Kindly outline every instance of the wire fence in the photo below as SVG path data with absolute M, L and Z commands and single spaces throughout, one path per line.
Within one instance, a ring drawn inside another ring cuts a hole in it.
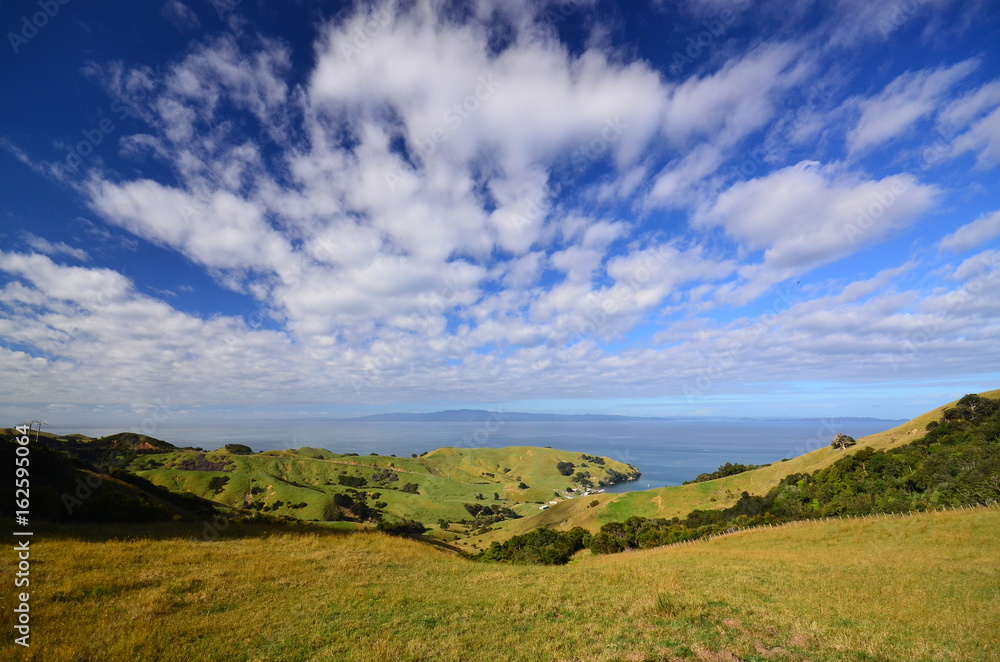
M 1000 509 L 1000 503 L 996 499 L 972 504 L 945 506 L 938 508 L 923 510 L 896 511 L 887 513 L 875 513 L 863 515 L 851 515 L 804 519 L 787 522 L 762 524 L 746 527 L 735 527 L 720 533 L 713 534 L 695 539 L 673 543 L 655 547 L 659 549 L 690 545 L 750 531 L 763 530 L 769 530 L 837 521 L 844 522 L 866 520 L 883 520 L 916 516 L 941 514 L 948 512 L 972 511 L 987 509 Z

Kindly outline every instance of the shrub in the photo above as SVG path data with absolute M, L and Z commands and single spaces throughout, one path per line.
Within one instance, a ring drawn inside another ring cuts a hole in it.
M 390 535 L 403 536 L 416 536 L 421 535 L 428 529 L 425 525 L 417 521 L 406 519 L 396 522 L 391 522 L 387 520 L 382 520 L 376 525 L 376 529 Z
M 340 485 L 357 488 L 366 486 L 369 482 L 364 478 L 359 476 L 341 475 L 337 477 Z

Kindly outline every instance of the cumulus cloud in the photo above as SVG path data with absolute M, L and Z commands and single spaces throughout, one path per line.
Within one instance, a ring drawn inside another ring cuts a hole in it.
M 743 267 L 742 274 L 753 285 L 736 298 L 755 297 L 771 284 L 841 258 L 882 239 L 913 221 L 930 208 L 938 191 L 934 186 L 921 183 L 911 175 L 901 174 L 873 180 L 814 162 L 801 162 L 756 179 L 736 184 L 699 210 L 692 222 L 698 227 L 720 227 L 731 237 L 751 250 L 763 252 L 763 264 Z
M 0 253 L 3 274 L 0 367 L 29 385 L 9 398 L 87 402 L 150 402 L 174 389 L 197 403 L 399 402 L 411 398 L 581 397 L 682 392 L 701 381 L 787 379 L 823 372 L 831 378 L 874 379 L 912 369 L 900 344 L 949 310 L 922 348 L 954 374 L 988 362 L 997 350 L 985 345 L 996 324 L 982 322 L 991 306 L 969 284 L 994 282 L 978 261 L 938 267 L 946 284 L 924 291 L 903 287 L 915 263 L 904 255 L 897 267 L 789 288 L 774 287 L 895 237 L 935 208 L 945 189 L 887 166 L 874 176 L 851 165 L 851 153 L 873 153 L 940 109 L 935 121 L 957 135 L 955 154 L 973 151 L 984 169 L 994 163 L 995 82 L 951 99 L 976 66 L 975 60 L 902 74 L 874 96 L 854 98 L 858 122 L 847 128 L 833 92 L 793 119 L 789 112 L 830 67 L 815 39 L 719 43 L 689 77 L 673 76 L 596 35 L 570 48 L 548 20 L 566 4 L 490 1 L 446 13 L 437 2 L 359 4 L 320 26 L 311 71 L 293 72 L 290 45 L 237 31 L 198 39 L 180 58 L 157 67 L 112 63 L 90 70 L 147 128 L 118 138 L 124 166 L 116 171 L 97 161 L 74 185 L 106 227 L 181 254 L 223 286 L 249 296 L 258 324 L 234 315 L 199 316 L 144 293 L 171 294 L 99 265 L 89 268 L 60 265 L 53 257 L 89 258 L 82 249 L 30 235 L 26 241 L 36 254 Z M 943 251 L 969 251 L 1000 234 L 995 212 L 964 226 L 939 242 Z M 175 20 L 188 7 L 169 2 Z M 572 12 L 587 13 L 589 3 L 573 3 Z M 753 158 L 752 173 L 733 166 Z

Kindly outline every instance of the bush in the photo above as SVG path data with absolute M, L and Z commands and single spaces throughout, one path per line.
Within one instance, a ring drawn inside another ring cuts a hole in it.
M 585 546 L 585 541 L 589 536 L 588 532 L 579 526 L 568 532 L 559 532 L 548 529 L 538 529 L 527 534 L 513 537 L 503 543 L 493 542 L 489 548 L 477 556 L 477 560 L 501 562 L 528 563 L 550 565 L 558 565 L 567 563 L 573 554 Z
M 401 489 L 402 492 L 410 493 L 415 494 L 419 494 L 418 489 L 418 485 L 414 483 L 406 483 Z
M 559 473 L 564 476 L 569 476 L 573 474 L 575 467 L 575 465 L 571 462 L 562 461 L 557 463 L 556 468 Z
M 222 448 L 227 452 L 231 454 L 238 455 L 248 455 L 253 454 L 254 451 L 249 447 L 245 445 L 241 444 L 227 444 Z
M 380 520 L 376 526 L 376 529 L 390 535 L 401 536 L 418 536 L 423 534 L 428 529 L 425 525 L 417 521 L 406 519 L 396 522 L 391 522 L 387 520 Z
M 366 486 L 369 482 L 364 478 L 359 476 L 341 475 L 337 477 L 340 485 L 357 488 Z

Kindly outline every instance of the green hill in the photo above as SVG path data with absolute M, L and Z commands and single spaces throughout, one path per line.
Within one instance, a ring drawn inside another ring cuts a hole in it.
M 599 494 L 592 498 L 561 503 L 532 517 L 506 522 L 486 535 L 472 537 L 456 543 L 471 551 L 487 547 L 494 541 L 499 541 L 543 527 L 566 531 L 578 526 L 595 533 L 603 524 L 625 520 L 633 516 L 652 518 L 683 517 L 694 510 L 708 510 L 729 507 L 738 501 L 743 491 L 753 495 L 763 495 L 776 486 L 786 475 L 814 472 L 827 467 L 842 458 L 868 447 L 878 450 L 888 450 L 911 442 L 923 435 L 929 422 L 941 420 L 944 410 L 957 405 L 955 401 L 925 413 L 895 428 L 858 439 L 856 445 L 846 449 L 835 449 L 827 445 L 792 459 L 750 471 L 710 481 L 621 494 Z M 990 399 L 1000 399 L 1000 389 L 979 394 Z
M 638 475 L 636 468 L 607 458 L 598 458 L 571 451 L 529 447 L 500 448 L 442 448 L 416 458 L 345 454 L 312 448 L 244 454 L 221 449 L 208 452 L 185 450 L 144 454 L 131 461 L 127 468 L 153 483 L 177 491 L 187 492 L 226 505 L 320 521 L 346 519 L 406 518 L 437 526 L 438 521 L 457 522 L 473 519 L 467 504 L 509 509 L 521 515 L 538 512 L 539 503 L 569 497 L 568 488 L 581 489 L 581 482 L 596 485 Z M 458 526 L 449 533 L 437 531 L 439 536 L 449 540 L 465 529 Z
M 54 527 L 36 532 L 40 563 L 32 569 L 32 648 L 14 646 L 11 635 L 0 640 L 0 658 L 9 660 L 316 661 L 475 660 L 505 662 L 660 660 L 744 661 L 789 660 L 872 662 L 992 661 L 1000 659 L 1000 619 L 994 606 L 1000 591 L 1000 512 L 979 510 L 878 520 L 824 522 L 737 534 L 690 545 L 607 556 L 588 556 L 561 567 L 481 564 L 418 543 L 374 533 L 345 534 L 248 527 L 231 527 L 217 542 L 204 542 L 192 526 L 167 524 L 134 528 Z M 13 611 L 0 609 L 0 628 L 12 633 Z

